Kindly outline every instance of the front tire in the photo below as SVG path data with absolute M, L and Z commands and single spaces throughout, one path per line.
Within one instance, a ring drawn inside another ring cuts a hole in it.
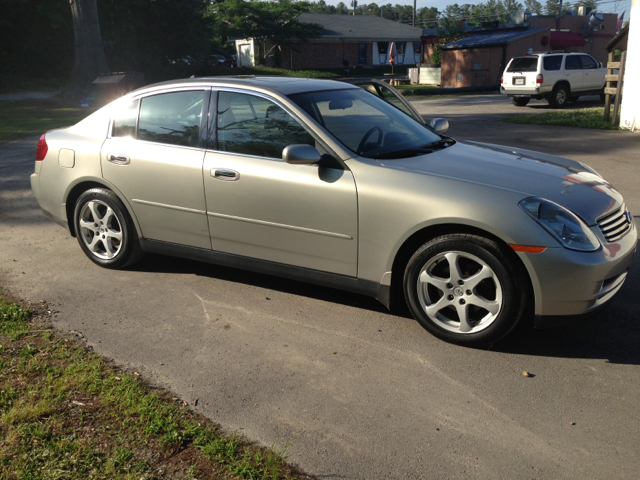
M 139 260 L 143 255 L 132 220 L 122 202 L 112 191 L 102 188 L 93 188 L 82 193 L 76 203 L 74 214 L 74 222 L 77 239 L 84 253 L 96 264 L 103 267 L 113 269 L 121 269 Z
M 512 97 L 512 102 L 515 106 L 522 107 L 526 106 L 529 103 L 530 99 L 529 97 Z
M 413 316 L 424 328 L 437 337 L 448 342 L 466 346 L 477 347 L 490 344 L 500 339 L 512 330 L 523 316 L 527 302 L 527 288 L 522 273 L 517 270 L 512 259 L 508 258 L 506 248 L 487 238 L 466 234 L 450 234 L 435 238 L 418 249 L 409 261 L 404 274 L 404 293 L 409 308 Z

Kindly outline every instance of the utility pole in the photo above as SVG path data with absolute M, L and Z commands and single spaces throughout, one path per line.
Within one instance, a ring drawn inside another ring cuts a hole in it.
M 414 0 L 413 5 L 413 25 L 415 28 L 416 24 L 416 0 Z
M 621 128 L 628 129 L 632 131 L 640 131 L 640 0 L 631 0 L 629 33 L 626 57 L 626 66 L 624 76 L 621 117 L 620 124 Z
M 351 3 L 351 5 L 353 9 L 353 14 L 351 15 L 355 15 L 356 13 L 356 9 L 358 4 L 357 0 L 352 0 Z

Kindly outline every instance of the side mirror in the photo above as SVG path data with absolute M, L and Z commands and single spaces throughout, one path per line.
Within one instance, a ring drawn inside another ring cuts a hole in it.
M 429 122 L 429 126 L 437 133 L 442 133 L 448 130 L 449 128 L 449 123 L 446 119 L 442 118 L 434 118 Z
M 291 164 L 318 164 L 321 160 L 321 155 L 317 149 L 309 145 L 289 145 L 282 151 L 282 157 L 285 162 Z

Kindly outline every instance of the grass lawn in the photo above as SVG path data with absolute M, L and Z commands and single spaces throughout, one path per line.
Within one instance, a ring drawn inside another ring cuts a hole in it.
M 604 129 L 619 130 L 618 126 L 612 126 L 610 122 L 605 122 L 604 117 L 604 107 L 596 107 L 592 108 L 569 110 L 560 110 L 551 112 L 518 116 L 504 120 L 507 122 L 521 124 L 529 124 L 559 126 L 565 126 L 598 129 Z M 613 113 L 613 107 L 611 107 L 611 116 Z
M 152 389 L 135 373 L 126 373 L 118 370 L 87 349 L 56 334 L 46 321 L 51 312 L 43 302 L 23 307 L 0 297 L 0 478 L 8 480 L 105 479 L 135 480 L 173 478 L 194 479 L 295 479 L 310 478 L 285 463 L 285 446 L 265 449 L 254 446 L 238 436 L 223 434 L 216 425 L 189 410 L 186 403 L 160 390 Z
M 84 108 L 67 105 L 56 99 L 41 99 L 37 100 L 0 101 L 0 144 L 23 137 L 39 135 L 50 129 L 72 125 L 84 118 L 96 110 L 92 108 Z

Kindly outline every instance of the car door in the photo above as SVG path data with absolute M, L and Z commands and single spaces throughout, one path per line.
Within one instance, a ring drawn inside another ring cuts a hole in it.
M 208 102 L 210 89 L 190 89 L 158 93 L 134 100 L 123 108 L 113 119 L 111 131 L 101 150 L 101 162 L 103 177 L 117 187 L 130 203 L 145 238 L 203 248 L 211 249 L 202 178 L 202 167 L 205 154 L 203 133 L 203 108 Z
M 574 55 L 567 55 L 565 59 L 565 78 L 569 81 L 571 92 L 579 91 L 584 89 L 584 76 L 582 68 L 582 64 L 580 60 L 580 55 L 576 54 Z
M 590 55 L 582 54 L 580 58 L 582 64 L 582 68 L 584 81 L 583 85 L 585 90 L 599 90 L 604 84 L 604 69 L 600 69 L 598 63 Z
M 357 198 L 355 181 L 351 172 L 336 161 L 328 166 L 288 164 L 282 160 L 282 150 L 290 144 L 311 144 L 327 157 L 330 152 L 314 137 L 275 99 L 256 93 L 221 89 L 213 94 L 211 111 L 216 113 L 213 121 L 211 149 L 206 152 L 203 173 L 212 248 L 216 251 L 239 255 L 300 267 L 350 276 L 357 276 Z

